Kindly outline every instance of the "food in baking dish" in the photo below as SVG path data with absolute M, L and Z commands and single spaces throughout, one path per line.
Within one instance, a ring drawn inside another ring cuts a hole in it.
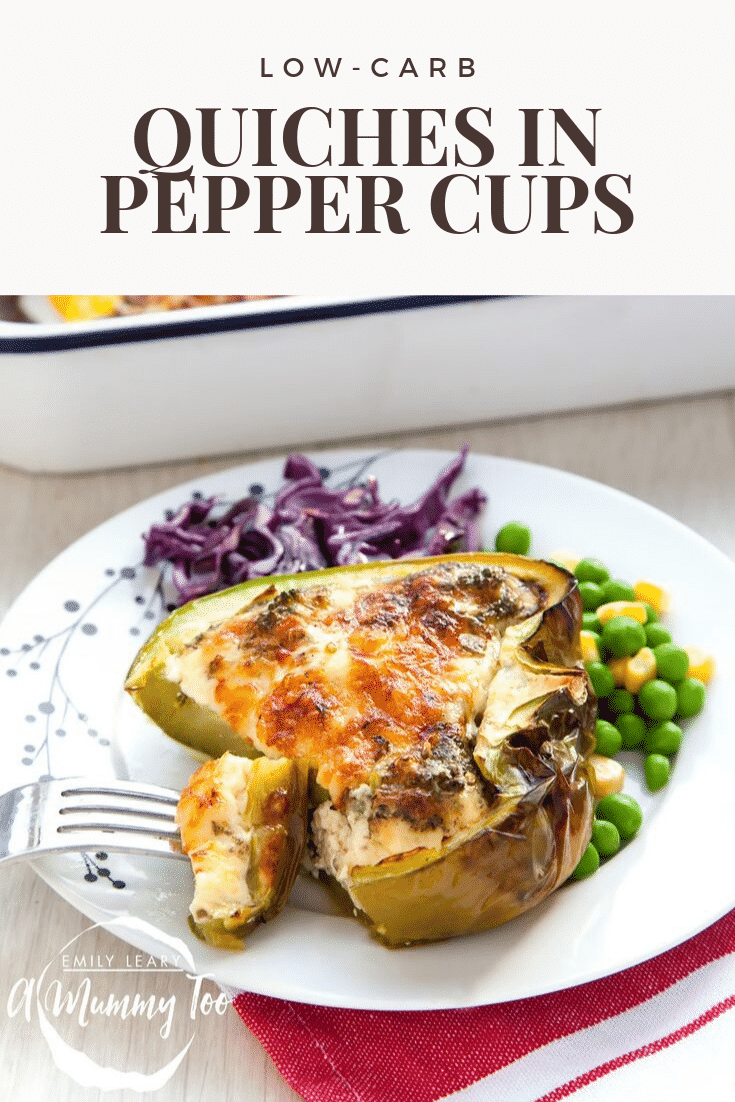
M 125 295 L 62 295 L 48 297 L 49 301 L 58 313 L 68 321 L 93 320 L 106 317 L 124 316 L 197 307 L 218 305 L 271 298 L 278 296 L 256 295 L 144 295 L 139 296 Z
M 391 945 L 438 939 L 493 927 L 536 905 L 570 875 L 590 840 L 593 808 L 589 761 L 594 745 L 595 699 L 578 650 L 582 606 L 575 578 L 560 567 L 514 555 L 477 553 L 374 563 L 285 577 L 260 579 L 198 599 L 174 613 L 143 646 L 125 685 L 138 704 L 172 737 L 210 755 L 233 754 L 300 763 L 310 777 L 308 850 L 311 866 L 346 892 L 355 910 L 379 939 Z M 182 833 L 188 828 L 185 799 L 180 808 Z

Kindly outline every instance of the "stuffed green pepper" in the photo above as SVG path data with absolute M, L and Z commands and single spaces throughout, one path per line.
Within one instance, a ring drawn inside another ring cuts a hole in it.
M 541 901 L 572 872 L 589 839 L 592 819 L 589 760 L 594 744 L 595 699 L 579 654 L 581 603 L 575 579 L 559 566 L 514 555 L 479 553 L 374 563 L 251 582 L 192 602 L 164 622 L 136 658 L 125 687 L 162 730 L 199 752 L 296 761 L 308 772 L 310 809 L 308 848 L 310 867 L 340 885 L 375 936 L 390 946 L 443 938 L 496 926 Z

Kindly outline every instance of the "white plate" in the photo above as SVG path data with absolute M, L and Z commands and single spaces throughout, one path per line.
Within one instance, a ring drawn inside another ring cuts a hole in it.
M 512 518 L 529 522 L 539 556 L 565 547 L 604 558 L 618 577 L 657 580 L 676 595 L 670 625 L 677 641 L 700 643 L 717 656 L 718 670 L 704 713 L 690 722 L 668 786 L 653 798 L 642 787 L 638 766 L 631 766 L 627 788 L 645 806 L 645 824 L 639 836 L 589 880 L 565 886 L 532 912 L 492 932 L 407 950 L 388 951 L 373 941 L 358 922 L 329 914 L 318 886 L 301 883 L 281 917 L 252 934 L 242 954 L 213 950 L 190 935 L 186 921 L 192 879 L 184 862 L 97 856 L 40 859 L 34 867 L 53 889 L 95 922 L 127 912 L 187 941 L 199 970 L 230 986 L 315 1004 L 384 1009 L 420 1009 L 469 1006 L 538 995 L 607 975 L 655 955 L 701 930 L 735 905 L 735 885 L 729 873 L 735 765 L 732 747 L 732 701 L 735 565 L 697 535 L 647 505 L 611 489 L 566 473 L 506 459 L 470 456 L 459 487 L 482 485 L 490 497 L 485 519 L 487 537 Z M 192 759 L 139 714 L 120 689 L 134 653 L 161 615 L 166 598 L 157 570 L 141 568 L 141 533 L 195 491 L 235 498 L 257 483 L 268 495 L 281 483 L 282 460 L 271 460 L 215 475 L 161 494 L 108 521 L 66 550 L 35 579 L 10 610 L 0 632 L 0 675 L 4 684 L 5 786 L 9 788 L 42 775 L 117 774 L 176 787 L 193 771 Z M 342 451 L 321 454 L 316 461 L 331 471 L 331 485 L 364 475 L 367 462 L 384 496 L 413 501 L 450 458 L 446 453 L 419 451 L 368 454 Z M 167 952 L 156 940 L 130 935 L 129 941 L 143 951 Z

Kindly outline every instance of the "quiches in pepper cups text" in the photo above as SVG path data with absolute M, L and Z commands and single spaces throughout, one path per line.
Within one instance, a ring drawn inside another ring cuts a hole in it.
M 392 946 L 481 931 L 505 922 L 540 902 L 570 875 L 589 841 L 593 814 L 591 763 L 596 702 L 579 654 L 581 603 L 575 578 L 559 566 L 514 555 L 475 553 L 374 563 L 254 581 L 199 599 L 172 614 L 141 649 L 125 686 L 142 709 L 171 737 L 213 758 L 193 776 L 179 803 L 178 822 L 196 874 L 192 921 L 198 933 L 213 944 L 236 948 L 255 923 L 272 917 L 283 907 L 300 865 L 338 884 L 376 937 Z

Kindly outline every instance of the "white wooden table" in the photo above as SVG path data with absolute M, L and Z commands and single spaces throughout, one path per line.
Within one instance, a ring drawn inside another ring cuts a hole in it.
M 666 511 L 696 530 L 729 555 L 735 558 L 735 393 L 648 405 L 406 435 L 390 441 L 394 445 L 456 449 L 467 441 L 475 452 L 515 457 L 573 471 L 623 489 Z M 0 614 L 51 557 L 91 528 L 134 502 L 178 483 L 250 459 L 263 454 L 80 476 L 32 476 L 0 469 Z M 71 939 L 86 930 L 90 922 L 53 893 L 27 866 L 16 866 L 0 873 L 0 1086 L 14 1099 L 53 1097 L 59 1102 L 129 1102 L 139 1092 L 84 1088 L 58 1069 L 35 1020 L 7 1014 L 9 994 L 22 977 L 31 977 Z M 170 1081 L 152 1095 L 160 1102 L 206 1098 L 210 1102 L 285 1102 L 296 1098 L 231 1008 L 223 1017 L 198 1015 L 194 1024 L 178 1014 L 165 1051 L 171 1056 L 195 1032 L 191 1048 Z M 99 1063 L 151 1073 L 162 1062 L 154 1024 L 144 1031 L 139 1023 L 101 1018 L 65 1031 L 64 1037 Z M 157 979 L 157 993 L 186 1006 L 191 998 L 191 983 L 177 972 Z M 83 936 L 85 954 L 121 955 L 121 943 L 104 930 Z M 143 991 L 145 975 L 132 971 L 115 979 L 116 997 Z

